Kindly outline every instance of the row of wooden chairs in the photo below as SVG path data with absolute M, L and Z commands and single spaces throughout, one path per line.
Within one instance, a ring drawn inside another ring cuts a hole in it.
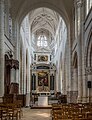
M 51 113 L 52 117 L 52 120 L 92 120 L 92 104 L 86 103 L 82 104 L 84 103 L 77 103 L 75 104 L 52 104 L 52 109 Z
M 21 119 L 21 118 L 23 114 L 21 107 L 21 102 L 19 101 L 17 101 L 13 103 L 0 103 L 0 119 L 3 120 L 17 120 Z

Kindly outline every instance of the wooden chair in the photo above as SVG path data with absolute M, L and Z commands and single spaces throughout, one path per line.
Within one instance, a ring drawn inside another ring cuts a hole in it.
M 17 107 L 18 113 L 18 115 L 19 118 L 20 120 L 23 115 L 23 112 L 21 107 L 22 105 L 21 100 L 19 100 L 14 103 Z
M 1 103 L 0 104 L 0 116 L 1 120 L 8 120 L 8 109 L 5 104 Z
M 8 105 L 7 103 L 8 112 L 9 120 L 18 120 L 18 113 L 17 106 L 13 103 L 9 103 Z

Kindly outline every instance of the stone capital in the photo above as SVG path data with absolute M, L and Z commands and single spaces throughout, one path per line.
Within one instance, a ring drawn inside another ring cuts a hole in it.
M 11 68 L 12 70 L 12 68 L 19 69 L 19 61 L 18 60 L 10 59 L 8 60 L 6 60 L 6 66 L 10 66 Z
M 92 67 L 87 67 L 85 68 L 86 74 L 87 75 L 92 75 Z
M 75 2 L 74 3 L 77 8 L 81 7 L 83 3 L 83 1 L 81 0 L 75 0 Z

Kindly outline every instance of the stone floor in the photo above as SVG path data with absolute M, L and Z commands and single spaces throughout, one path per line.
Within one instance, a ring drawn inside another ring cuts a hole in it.
M 33 109 L 27 108 L 23 108 L 23 116 L 21 120 L 51 120 L 51 118 L 50 114 L 51 110 L 49 109 Z

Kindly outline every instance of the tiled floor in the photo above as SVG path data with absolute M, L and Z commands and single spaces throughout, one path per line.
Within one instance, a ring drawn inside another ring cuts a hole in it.
M 51 120 L 51 118 L 50 114 L 51 110 L 49 109 L 36 109 L 24 108 L 23 111 L 23 115 L 22 120 Z

